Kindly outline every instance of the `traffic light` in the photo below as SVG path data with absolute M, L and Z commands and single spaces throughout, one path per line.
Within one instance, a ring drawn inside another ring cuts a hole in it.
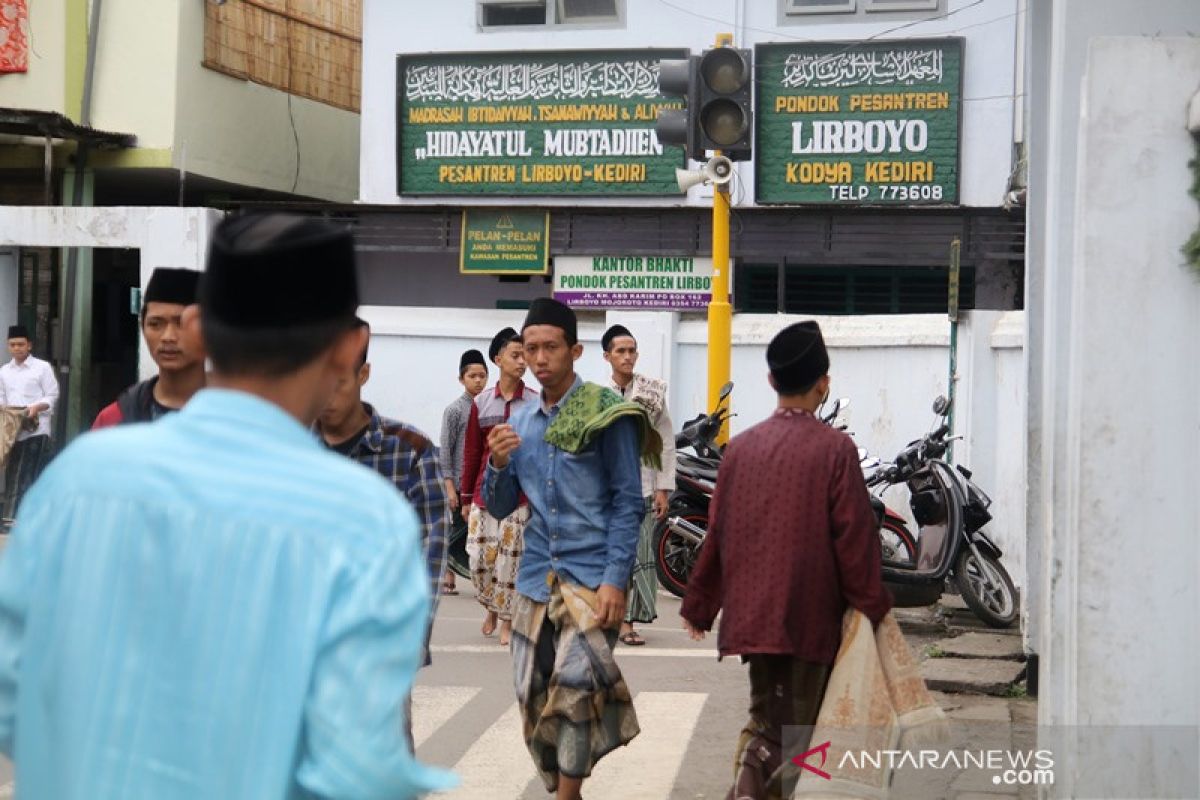
M 688 157 L 698 161 L 704 161 L 703 148 L 699 148 L 699 133 L 694 111 L 699 107 L 698 74 L 700 57 L 690 55 L 687 59 L 660 61 L 658 85 L 659 91 L 664 96 L 681 98 L 685 104 L 683 109 L 661 109 L 658 114 L 655 129 L 658 141 L 663 145 L 683 146 Z
M 660 61 L 659 92 L 665 96 L 683 98 L 685 108 L 660 110 L 656 124 L 656 134 L 660 144 L 683 146 L 688 156 L 697 161 L 706 160 L 706 151 L 720 150 L 732 160 L 748 160 L 751 156 L 752 128 L 752 92 L 753 74 L 750 50 L 719 47 L 705 51 L 702 55 L 679 60 Z
M 752 94 L 753 74 L 750 50 L 727 47 L 719 47 L 705 51 L 700 58 L 698 87 L 698 129 L 700 136 L 698 150 L 720 150 L 732 160 L 748 160 L 751 155 L 752 129 Z

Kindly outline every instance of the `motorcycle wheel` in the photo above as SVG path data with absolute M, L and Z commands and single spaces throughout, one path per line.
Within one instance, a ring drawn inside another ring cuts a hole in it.
M 916 544 L 908 530 L 884 522 L 880 529 L 881 549 L 883 562 L 888 565 L 910 567 L 916 564 Z
M 699 546 L 690 542 L 669 529 L 665 519 L 656 524 L 653 536 L 655 559 L 655 566 L 660 585 L 675 596 L 682 598 L 685 594 L 688 579 L 699 555 Z M 668 513 L 668 517 L 677 516 L 707 531 L 707 515 L 702 511 L 692 508 L 671 509 Z
M 957 559 L 955 566 L 955 581 L 966 604 L 985 624 L 995 628 L 1008 628 L 1016 621 L 1018 614 L 1017 596 L 1015 586 L 1002 564 L 989 553 L 980 549 L 978 558 L 970 548 L 964 547 Z

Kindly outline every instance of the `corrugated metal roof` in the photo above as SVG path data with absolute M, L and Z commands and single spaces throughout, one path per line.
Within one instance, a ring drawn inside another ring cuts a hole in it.
M 85 142 L 97 147 L 114 149 L 132 147 L 136 145 L 136 138 L 134 134 L 101 131 L 91 127 L 79 125 L 61 113 L 22 109 L 0 108 L 0 133 L 38 137 L 47 137 Z

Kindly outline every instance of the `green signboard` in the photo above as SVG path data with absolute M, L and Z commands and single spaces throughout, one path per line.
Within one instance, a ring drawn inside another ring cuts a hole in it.
M 548 274 L 549 213 L 544 211 L 501 209 L 465 209 L 463 213 L 460 258 L 460 271 L 464 273 L 483 274 Z
M 958 201 L 963 40 L 951 39 L 848 43 L 770 44 L 756 47 L 756 196 L 759 203 L 869 205 L 938 205 Z
M 638 50 L 415 55 L 398 57 L 397 190 L 400 195 L 647 195 L 678 194 L 674 170 L 683 165 L 681 149 L 660 146 L 653 130 L 658 110 L 681 107 L 679 100 L 663 98 L 656 87 L 660 59 L 683 57 L 684 51 Z

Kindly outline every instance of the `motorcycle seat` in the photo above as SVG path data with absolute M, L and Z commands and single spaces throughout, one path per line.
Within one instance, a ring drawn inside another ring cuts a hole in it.
M 679 466 L 677 470 L 688 476 L 704 479 L 710 482 L 716 482 L 718 471 L 715 467 L 711 468 L 695 464 L 690 464 L 683 466 Z

